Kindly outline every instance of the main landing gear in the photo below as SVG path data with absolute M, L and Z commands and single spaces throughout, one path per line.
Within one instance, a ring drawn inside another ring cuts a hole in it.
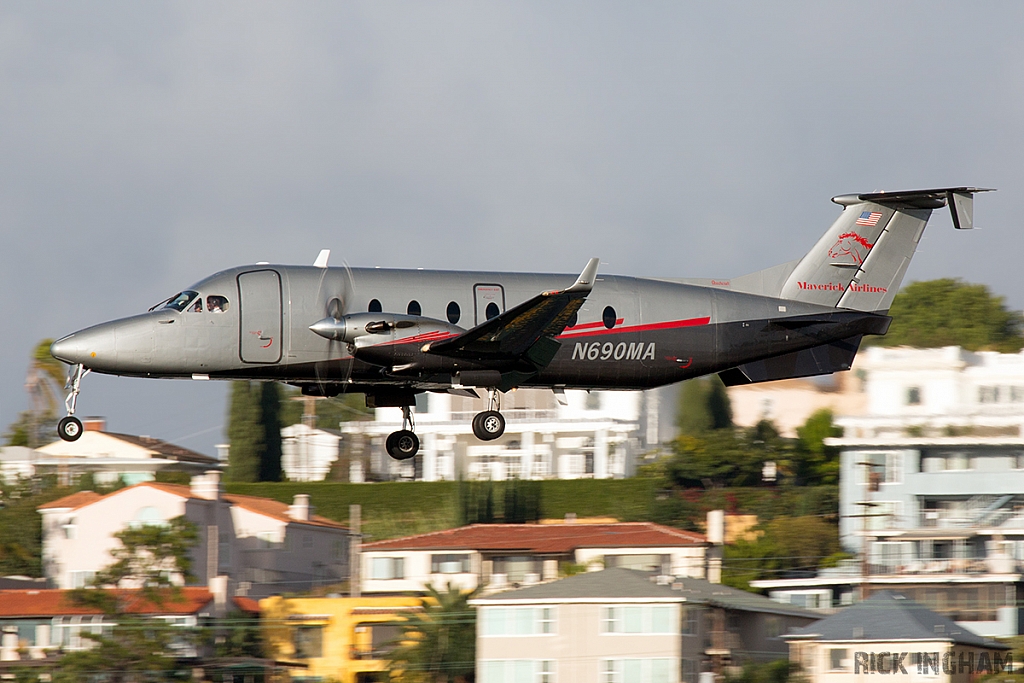
M 403 428 L 390 434 L 387 438 L 385 444 L 386 450 L 391 457 L 398 460 L 406 460 L 414 457 L 418 452 L 420 443 L 418 438 L 414 432 L 415 426 L 410 406 L 403 406 Z
M 500 414 L 500 398 L 497 389 L 489 389 L 488 410 L 481 412 L 474 416 L 472 423 L 473 431 L 476 437 L 484 442 L 499 438 L 504 432 L 506 424 L 504 417 Z
M 81 380 L 90 371 L 85 369 L 83 365 L 77 364 L 70 369 L 65 387 L 69 392 L 65 401 L 68 414 L 58 422 L 57 431 L 60 438 L 65 441 L 72 442 L 78 440 L 83 432 L 83 424 L 78 418 L 74 417 Z

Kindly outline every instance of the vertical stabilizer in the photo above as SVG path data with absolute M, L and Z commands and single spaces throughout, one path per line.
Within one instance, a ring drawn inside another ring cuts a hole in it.
M 941 189 L 839 196 L 832 200 L 845 208 L 840 216 L 810 252 L 797 263 L 779 290 L 778 297 L 829 306 L 862 311 L 883 311 L 888 310 L 906 272 L 932 211 L 945 206 L 950 207 L 955 228 L 966 229 L 973 227 L 973 194 L 984 190 L 976 188 L 945 188 Z

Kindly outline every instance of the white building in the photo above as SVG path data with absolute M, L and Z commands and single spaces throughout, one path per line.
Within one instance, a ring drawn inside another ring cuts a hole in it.
M 392 461 L 383 450 L 386 436 L 402 427 L 401 408 L 378 408 L 375 421 L 342 423 L 342 433 L 370 442 L 367 457 L 353 460 L 354 477 L 435 481 L 456 479 L 461 475 L 468 479 L 622 478 L 634 475 L 638 453 L 659 443 L 658 392 L 612 391 L 565 391 L 563 405 L 550 390 L 524 389 L 503 395 L 501 410 L 508 423 L 503 437 L 486 443 L 472 435 L 472 416 L 486 408 L 484 399 L 447 394 L 431 393 L 418 396 L 415 413 L 416 431 L 421 443 L 420 455 L 409 461 Z
M 77 480 L 84 472 L 91 472 L 98 484 L 111 484 L 121 480 L 130 485 L 154 479 L 157 472 L 184 472 L 195 475 L 219 466 L 218 459 L 151 437 L 107 432 L 103 418 L 85 418 L 83 422 L 84 431 L 78 441 L 70 442 L 58 440 L 38 449 L 4 449 L 3 471 L 25 476 L 54 473 L 62 484 L 67 485 Z
M 711 560 L 721 561 L 717 552 L 709 552 L 710 542 L 701 534 L 644 522 L 601 524 L 573 523 L 545 524 L 476 524 L 458 528 L 365 544 L 362 548 L 361 584 L 364 594 L 421 592 L 426 585 L 446 586 L 450 583 L 464 590 L 485 587 L 489 590 L 500 590 L 513 586 L 534 584 L 558 578 L 562 565 L 569 563 L 592 569 L 619 567 L 646 570 L 668 575 L 705 578 Z
M 281 429 L 282 443 L 282 468 L 288 481 L 323 481 L 341 454 L 341 432 L 334 430 L 313 428 L 305 424 L 297 423 Z
M 347 579 L 349 531 L 340 524 L 314 514 L 307 495 L 297 495 L 292 506 L 269 499 L 222 493 L 219 473 L 214 471 L 193 478 L 191 486 L 146 482 L 102 496 L 90 491 L 80 492 L 41 506 L 43 537 L 43 570 L 51 585 L 60 588 L 78 588 L 89 583 L 98 571 L 113 562 L 110 552 L 120 544 L 114 534 L 131 525 L 160 524 L 183 515 L 198 526 L 199 540 L 192 552 L 192 573 L 196 576 L 188 585 L 209 585 L 216 577 L 226 576 L 239 594 L 259 597 L 275 593 L 301 591 Z
M 841 415 L 837 420 L 845 435 L 826 442 L 841 449 L 840 492 L 840 536 L 845 549 L 858 553 L 867 548 L 866 578 L 859 563 L 823 572 L 811 579 L 776 579 L 752 582 L 778 599 L 825 609 L 854 601 L 863 590 L 891 589 L 918 601 L 987 637 L 1021 634 L 1024 618 L 1018 605 L 1024 589 L 1024 354 L 972 353 L 953 346 L 940 349 L 872 348 L 863 353 L 858 367 L 864 374 L 867 411 L 860 416 Z

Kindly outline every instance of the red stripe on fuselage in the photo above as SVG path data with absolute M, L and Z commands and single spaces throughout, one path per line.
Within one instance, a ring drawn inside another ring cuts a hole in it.
M 574 339 L 580 337 L 585 337 L 612 334 L 630 333 L 663 330 L 706 325 L 710 323 L 710 317 L 703 317 L 683 320 L 661 322 L 641 325 L 592 330 L 574 334 L 563 333 L 556 339 Z

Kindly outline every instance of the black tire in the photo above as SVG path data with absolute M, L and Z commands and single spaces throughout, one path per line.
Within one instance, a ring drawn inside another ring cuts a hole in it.
M 473 430 L 475 435 L 482 441 L 490 441 L 499 438 L 504 433 L 506 424 L 504 417 L 497 411 L 489 410 L 477 414 L 473 420 Z
M 393 459 L 400 460 L 406 460 L 414 457 L 418 452 L 420 443 L 418 437 L 411 430 L 400 430 L 388 435 L 386 442 L 386 449 L 388 453 Z
M 72 416 L 68 416 L 61 419 L 58 424 L 57 429 L 58 434 L 61 439 L 68 442 L 72 442 L 78 440 L 84 432 L 82 422 L 77 418 Z

